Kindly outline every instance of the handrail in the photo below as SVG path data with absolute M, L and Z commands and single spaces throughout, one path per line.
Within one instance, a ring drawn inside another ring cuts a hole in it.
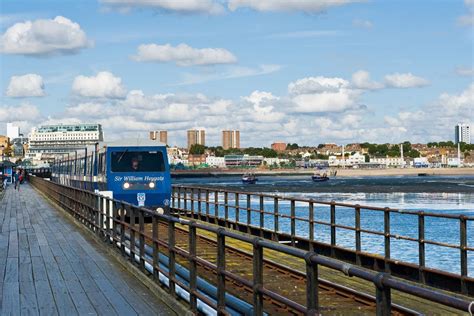
M 35 177 L 31 177 L 31 184 L 73 215 L 94 233 L 108 241 L 119 244 L 123 253 L 129 253 L 132 261 L 138 256 L 141 270 L 145 270 L 145 264 L 152 264 L 155 279 L 159 273 L 168 277 L 168 288 L 171 295 L 176 296 L 176 285 L 188 291 L 190 308 L 195 312 L 197 307 L 196 300 L 200 299 L 209 304 L 220 313 L 226 313 L 224 295 L 226 291 L 226 277 L 238 283 L 240 279 L 220 264 L 225 261 L 225 237 L 232 238 L 251 245 L 254 253 L 253 260 L 254 271 L 252 283 L 254 314 L 264 315 L 263 297 L 268 296 L 290 307 L 310 315 L 316 314 L 319 308 L 318 297 L 318 266 L 323 266 L 373 283 L 377 294 L 376 306 L 378 315 L 388 315 L 391 310 L 391 290 L 396 290 L 416 296 L 466 312 L 472 305 L 470 301 L 397 279 L 384 272 L 379 273 L 316 254 L 315 252 L 302 250 L 257 237 L 236 233 L 228 229 L 203 224 L 195 221 L 162 214 L 121 201 L 114 200 L 85 190 L 66 186 Z M 305 306 L 289 300 L 264 287 L 263 262 L 263 249 L 270 249 L 297 258 L 304 259 L 306 263 L 307 297 Z M 210 302 L 208 298 L 197 290 L 196 283 L 199 273 L 196 267 L 196 229 L 204 230 L 215 235 L 217 242 L 217 267 L 209 263 L 208 267 L 217 270 L 218 295 L 217 302 Z M 163 222 L 168 225 L 166 246 L 169 254 L 168 271 L 163 270 L 159 263 L 159 246 L 165 241 L 158 239 L 158 222 Z M 174 256 L 178 253 L 189 261 L 190 271 L 190 284 L 183 284 L 176 276 L 176 260 Z M 175 247 L 175 224 L 187 226 L 189 230 L 188 251 Z M 146 233 L 144 227 L 144 217 L 152 218 L 152 235 Z M 145 240 L 151 242 L 153 251 L 151 257 L 145 253 Z M 130 221 L 126 222 L 126 214 L 130 217 Z M 128 239 L 129 245 L 126 250 L 125 245 Z M 138 237 L 138 247 L 136 242 Z

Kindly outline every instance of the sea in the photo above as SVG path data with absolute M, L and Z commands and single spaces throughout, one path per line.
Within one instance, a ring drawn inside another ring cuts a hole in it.
M 366 206 L 385 207 L 409 211 L 422 211 L 427 213 L 461 215 L 466 215 L 474 218 L 474 176 L 407 176 L 385 177 L 337 177 L 322 183 L 314 183 L 309 176 L 260 176 L 256 185 L 244 185 L 238 176 L 224 177 L 211 177 L 174 179 L 173 184 L 218 188 L 236 191 L 277 194 L 278 196 L 311 198 L 319 201 L 357 204 Z M 425 217 L 425 239 L 455 245 L 460 244 L 460 229 L 459 220 L 435 217 Z M 460 253 L 459 249 L 426 244 L 426 266 L 458 274 L 460 273 Z M 418 216 L 400 213 L 392 213 L 390 220 L 392 234 L 414 238 L 418 238 Z M 391 238 L 391 257 L 398 260 L 418 264 L 418 243 L 395 238 Z M 383 232 L 384 221 L 382 212 L 361 209 L 361 227 L 364 229 Z M 372 234 L 362 233 L 362 251 L 384 255 L 384 237 Z M 336 245 L 355 250 L 355 231 L 338 228 L 336 232 Z M 355 216 L 352 208 L 336 207 L 336 224 L 354 226 Z M 316 224 L 314 228 L 315 239 L 330 244 L 330 229 L 327 225 Z M 315 221 L 330 222 L 329 206 L 324 205 L 315 205 Z M 309 237 L 308 222 L 296 220 L 296 234 L 303 237 Z M 467 222 L 467 239 L 468 247 L 474 247 L 474 219 Z M 296 217 L 308 218 L 308 203 L 296 203 Z M 474 251 L 468 251 L 468 275 L 474 278 Z M 279 231 L 290 232 L 290 219 L 281 218 L 279 222 Z M 290 214 L 290 202 L 280 202 L 279 214 Z M 265 215 L 264 227 L 274 229 L 273 215 Z M 273 203 L 271 198 L 265 201 L 265 210 L 273 213 Z M 240 210 L 238 220 L 245 223 L 247 216 L 245 210 Z M 251 198 L 252 208 L 259 209 L 259 198 Z M 258 225 L 259 216 L 255 213 L 251 217 L 252 223 Z M 235 218 L 235 210 L 229 209 L 229 218 Z M 246 196 L 241 196 L 240 205 L 246 205 Z M 222 206 L 218 211 L 220 217 L 225 216 Z

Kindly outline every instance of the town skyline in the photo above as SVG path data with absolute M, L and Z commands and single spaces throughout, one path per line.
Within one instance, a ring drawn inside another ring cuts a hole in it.
M 268 0 L 263 7 L 256 1 L 181 1 L 181 6 L 166 5 L 164 1 L 154 0 L 146 3 L 114 0 L 87 0 L 80 3 L 22 0 L 2 3 L 0 50 L 2 60 L 0 122 L 13 121 L 25 130 L 41 124 L 98 122 L 112 138 L 135 137 L 144 131 L 163 129 L 180 136 L 170 142 L 184 143 L 186 130 L 205 128 L 208 141 L 219 144 L 222 130 L 239 130 L 248 137 L 242 139 L 242 147 L 259 146 L 278 140 L 308 144 L 316 137 L 336 144 L 360 141 L 397 143 L 409 139 L 413 142 L 443 141 L 457 122 L 474 123 L 474 68 L 472 63 L 473 1 L 432 2 L 428 11 L 423 2 L 412 2 L 407 11 L 407 5 L 381 1 L 312 2 L 282 6 L 281 2 Z M 1 123 L 0 134 L 5 134 Z M 16 42 L 18 36 L 25 40 Z

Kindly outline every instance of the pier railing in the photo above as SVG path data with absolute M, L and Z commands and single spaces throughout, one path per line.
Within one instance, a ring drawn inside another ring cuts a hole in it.
M 243 192 L 202 187 L 174 185 L 172 197 L 172 208 L 179 214 L 203 220 L 288 244 L 355 264 L 448 290 L 474 295 L 474 252 L 474 216 L 444 214 L 351 204 L 305 198 L 287 197 L 281 195 Z M 448 256 L 459 258 L 443 265 L 439 255 L 444 252 Z M 444 233 L 434 236 L 433 225 L 438 225 L 437 230 Z
M 253 297 L 251 304 L 252 310 L 246 313 L 256 315 L 264 315 L 263 297 L 268 297 L 307 315 L 316 315 L 319 309 L 318 292 L 318 267 L 328 267 L 336 272 L 371 282 L 375 288 L 377 315 L 390 315 L 392 306 L 392 290 L 406 293 L 467 312 L 472 306 L 471 302 L 454 296 L 424 288 L 393 277 L 384 272 L 375 272 L 319 255 L 313 251 L 305 251 L 261 238 L 237 233 L 227 229 L 167 215 L 162 215 L 150 210 L 95 194 L 89 191 L 62 185 L 36 177 L 31 177 L 31 184 L 82 223 L 93 233 L 115 248 L 117 248 L 135 264 L 157 282 L 163 282 L 171 295 L 177 298 L 182 291 L 186 291 L 187 295 L 181 295 L 181 299 L 186 300 L 193 312 L 204 305 L 214 308 L 220 314 L 227 314 L 226 299 L 226 282 L 231 281 L 251 289 Z M 263 261 L 263 253 L 266 248 L 291 257 L 306 262 L 306 304 L 302 305 L 292 301 L 266 288 Z M 226 259 L 225 242 L 226 238 L 231 238 L 250 245 L 253 252 L 253 273 L 250 282 L 226 269 Z M 217 242 L 217 265 L 204 260 L 196 255 L 197 229 L 213 234 Z M 197 288 L 197 279 L 201 276 L 196 264 L 201 264 L 217 274 L 217 298 L 215 302 Z M 189 282 L 185 282 L 177 276 L 176 255 L 186 258 L 189 266 Z M 175 225 L 182 225 L 188 229 L 189 236 L 186 250 L 176 244 L 176 236 Z M 167 253 L 167 268 L 163 267 L 159 258 L 163 252 Z M 165 240 L 157 237 L 162 233 L 159 223 L 166 223 Z M 145 230 L 145 218 L 151 220 L 151 230 Z M 152 251 L 146 251 L 146 246 L 151 247 Z

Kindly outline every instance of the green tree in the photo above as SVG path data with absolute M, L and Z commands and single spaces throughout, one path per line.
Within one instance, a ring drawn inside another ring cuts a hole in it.
M 206 149 L 204 145 L 196 144 L 194 144 L 190 147 L 189 154 L 196 155 L 203 155 L 205 153 L 205 149 Z

